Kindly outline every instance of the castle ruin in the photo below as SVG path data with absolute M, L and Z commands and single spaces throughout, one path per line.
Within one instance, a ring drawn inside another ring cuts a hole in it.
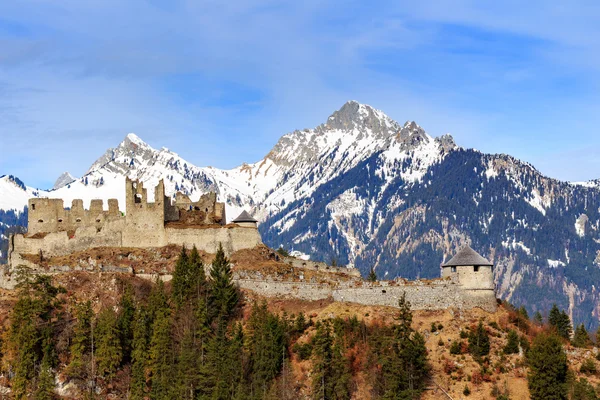
M 103 200 L 92 200 L 88 211 L 84 209 L 82 200 L 73 200 L 71 208 L 64 209 L 63 199 L 34 198 L 29 200 L 28 233 L 11 236 L 9 246 L 9 266 L 14 267 L 21 264 L 27 264 L 20 255 L 25 254 L 38 254 L 42 257 L 61 256 L 95 247 L 138 247 L 142 248 L 161 247 L 171 244 L 189 247 L 195 246 L 200 250 L 214 254 L 220 243 L 228 254 L 239 250 L 252 248 L 262 243 L 255 220 L 226 225 L 226 215 L 224 203 L 217 202 L 216 193 L 203 194 L 197 202 L 192 202 L 189 197 L 181 193 L 176 193 L 174 202 L 166 195 L 162 179 L 155 188 L 154 202 L 149 202 L 147 190 L 142 182 L 126 179 L 125 187 L 126 193 L 125 213 L 120 211 L 118 201 L 114 199 L 108 199 L 108 210 L 104 209 Z M 242 215 L 248 217 L 247 212 Z
M 193 247 L 210 254 L 215 254 L 220 244 L 228 255 L 240 250 L 252 249 L 262 244 L 256 221 L 245 211 L 230 223 L 226 225 L 225 204 L 217 201 L 216 193 L 207 193 L 194 203 L 185 194 L 177 193 L 174 202 L 166 195 L 162 179 L 154 189 L 154 202 L 148 202 L 147 190 L 142 182 L 126 179 L 126 197 L 125 212 L 120 211 L 118 201 L 110 198 L 106 211 L 102 200 L 92 200 L 88 211 L 84 209 L 82 200 L 73 200 L 71 208 L 65 209 L 61 199 L 36 198 L 29 200 L 28 233 L 10 236 L 8 270 L 0 271 L 0 287 L 11 288 L 15 284 L 10 272 L 20 265 L 38 268 L 31 256 L 38 256 L 40 262 L 45 258 L 67 255 L 95 248 L 159 248 L 170 245 Z M 234 278 L 240 287 L 268 297 L 280 297 L 313 300 L 329 299 L 371 305 L 397 306 L 400 297 L 405 294 L 413 309 L 437 310 L 451 307 L 462 309 L 478 307 L 493 313 L 497 307 L 493 274 L 493 264 L 466 245 L 450 260 L 441 266 L 441 277 L 437 279 L 411 281 L 400 279 L 389 281 L 365 282 L 356 269 L 334 268 L 322 263 L 291 258 L 285 258 L 279 262 L 288 266 L 288 274 L 275 273 L 270 275 L 255 271 L 234 270 Z M 85 267 L 86 260 L 82 260 L 75 268 L 62 265 L 49 266 L 45 273 L 60 273 L 79 270 L 95 271 L 96 262 Z M 133 273 L 143 278 L 154 279 L 154 275 L 109 264 L 100 266 L 100 271 Z M 309 270 L 323 271 L 330 278 L 304 279 Z M 169 280 L 172 276 L 165 270 L 160 275 L 162 280 Z M 345 278 L 339 279 L 341 273 Z

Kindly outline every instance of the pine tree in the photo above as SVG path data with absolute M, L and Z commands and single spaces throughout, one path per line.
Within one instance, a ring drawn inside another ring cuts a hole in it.
M 528 359 L 530 370 L 528 377 L 528 383 L 530 394 L 532 400 L 563 400 L 567 398 L 567 357 L 563 349 L 560 338 L 554 335 L 540 334 L 535 338 L 532 346 L 528 354 Z
M 97 370 L 99 374 L 109 379 L 113 377 L 120 365 L 122 358 L 122 351 L 120 339 L 120 333 L 117 324 L 117 316 L 112 308 L 106 308 L 100 312 L 95 328 L 96 345 L 95 355 L 97 366 Z
M 510 330 L 508 334 L 507 341 L 507 342 L 503 350 L 505 354 L 514 354 L 519 352 L 519 338 L 517 332 L 514 330 Z
M 151 398 L 154 400 L 164 400 L 172 398 L 169 391 L 171 386 L 172 350 L 171 346 L 172 342 L 170 334 L 171 330 L 170 317 L 168 310 L 158 310 L 155 316 L 152 326 L 152 334 L 149 351 L 149 370 L 151 377 Z
M 233 379 L 230 362 L 231 357 L 230 346 L 230 341 L 227 336 L 227 324 L 224 318 L 218 318 L 216 321 L 216 326 L 213 334 L 208 342 L 206 356 L 205 371 L 207 371 L 202 387 L 202 391 L 206 396 L 206 398 L 219 399 L 229 399 L 232 391 Z
M 331 388 L 332 384 L 330 381 L 331 375 L 330 371 L 333 357 L 333 339 L 331 333 L 331 326 L 328 320 L 316 322 L 316 333 L 312 340 L 313 342 L 313 397 L 316 399 L 326 399 L 331 398 Z
M 538 311 L 536 311 L 534 315 L 533 320 L 536 325 L 541 326 L 543 323 L 543 318 L 540 312 Z
M 132 351 L 131 354 L 132 365 L 131 370 L 131 400 L 143 400 L 147 391 L 146 378 L 146 368 L 148 361 L 148 315 L 145 309 L 137 308 L 133 325 Z
M 172 282 L 172 298 L 177 306 L 181 306 L 188 291 L 191 284 L 190 279 L 190 267 L 189 258 L 185 246 L 183 246 L 175 265 Z
M 205 298 L 207 287 L 206 276 L 203 263 L 195 244 L 191 251 L 189 259 L 190 271 L 190 280 L 191 284 L 189 289 L 189 293 L 186 293 L 186 296 L 197 304 L 199 300 Z
M 591 341 L 587 331 L 582 323 L 576 328 L 572 344 L 576 347 L 584 348 L 589 346 L 591 343 Z
M 529 320 L 529 316 L 527 311 L 525 307 L 526 306 L 522 306 L 518 309 L 518 313 L 527 320 Z
M 89 300 L 76 306 L 76 314 L 77 322 L 73 330 L 73 337 L 70 348 L 71 356 L 71 360 L 67 369 L 67 372 L 70 377 L 77 378 L 83 378 L 87 368 L 87 359 L 91 349 L 91 328 L 93 316 L 93 311 Z
M 45 357 L 42 362 L 38 379 L 38 383 L 37 388 L 35 392 L 34 398 L 37 400 L 51 400 L 56 398 L 54 391 L 55 384 L 54 383 L 54 375 L 51 368 L 49 360 Z
M 599 398 L 594 387 L 590 384 L 588 380 L 584 378 L 580 378 L 578 381 L 574 382 L 572 390 L 571 400 L 598 400 Z
M 367 280 L 371 282 L 376 282 L 377 280 L 377 276 L 374 270 L 374 268 L 371 268 Z
M 195 400 L 198 383 L 198 358 L 197 349 L 195 343 L 194 332 L 189 328 L 184 334 L 177 359 L 177 378 L 175 383 L 176 393 L 174 393 L 174 397 L 181 399 Z
M 209 309 L 211 312 L 210 316 L 214 319 L 215 317 L 229 319 L 237 306 L 240 299 L 240 294 L 238 289 L 233 282 L 231 267 L 229 261 L 226 257 L 221 244 L 220 244 L 212 264 L 209 283 L 210 291 L 210 300 Z
M 375 347 L 376 362 L 381 366 L 375 370 L 374 379 L 374 392 L 385 399 L 409 399 L 418 398 L 423 389 L 429 369 L 427 362 L 427 352 L 423 336 L 413 330 L 411 326 L 412 322 L 412 313 L 410 309 L 410 304 L 403 295 L 399 301 L 399 311 L 396 318 L 397 323 L 391 327 L 391 335 L 387 334 L 386 329 L 382 331 L 383 336 L 376 342 L 371 344 Z
M 56 359 L 53 334 L 55 322 L 58 318 L 62 309 L 62 301 L 57 297 L 61 293 L 65 293 L 64 289 L 58 286 L 53 286 L 50 276 L 33 274 L 30 268 L 19 267 L 16 272 L 17 288 L 17 300 L 12 311 L 4 351 L 6 361 L 10 366 L 14 374 L 12 381 L 13 398 L 20 399 L 26 397 L 29 391 L 36 372 L 35 368 L 44 360 L 48 366 L 52 367 Z
M 117 323 L 117 327 L 120 335 L 120 340 L 123 356 L 123 362 L 128 363 L 131 359 L 133 328 L 133 322 L 135 315 L 135 307 L 133 289 L 131 285 L 127 284 L 119 304 L 119 311 Z
M 249 367 L 251 384 L 253 392 L 266 394 L 270 386 L 271 381 L 278 375 L 281 370 L 283 363 L 283 349 L 287 349 L 287 344 L 285 334 L 286 328 L 283 320 L 268 311 L 266 302 L 258 304 L 254 302 L 247 326 L 248 332 Z
M 483 325 L 482 321 L 480 321 L 476 329 L 470 332 L 469 337 L 469 352 L 476 358 L 480 358 L 488 355 L 490 350 L 490 341 L 489 336 L 487 331 Z
M 556 329 L 557 333 L 562 337 L 566 339 L 570 338 L 572 332 L 572 328 L 569 316 L 568 316 L 564 310 L 562 311 L 559 310 L 556 304 L 554 304 L 550 312 L 548 320 L 550 326 Z

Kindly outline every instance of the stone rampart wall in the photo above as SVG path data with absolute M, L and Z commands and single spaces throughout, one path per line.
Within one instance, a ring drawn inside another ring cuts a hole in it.
M 192 248 L 195 245 L 198 249 L 213 254 L 217 251 L 219 244 L 222 244 L 224 251 L 228 255 L 240 250 L 253 248 L 262 243 L 260 235 L 256 228 L 240 227 L 208 228 L 199 228 L 195 229 L 189 228 L 183 229 L 166 227 L 166 244 L 184 245 L 188 248 Z
M 318 271 L 331 272 L 346 274 L 351 276 L 360 277 L 361 275 L 359 270 L 355 268 L 340 267 L 336 267 L 330 266 L 323 262 L 304 260 L 292 257 L 284 257 L 282 261 L 292 266 L 292 267 L 305 269 Z
M 469 309 L 478 307 L 493 313 L 497 308 L 496 298 L 493 290 L 464 290 L 460 284 L 453 282 L 442 282 L 431 284 L 409 284 L 381 285 L 377 284 L 369 285 L 365 283 L 361 286 L 354 286 L 342 284 L 333 286 L 326 283 L 293 282 L 285 281 L 247 279 L 236 279 L 240 287 L 268 297 L 293 298 L 312 301 L 330 298 L 340 302 L 350 302 L 366 305 L 398 307 L 398 300 L 405 294 L 413 310 L 436 310 L 450 308 Z

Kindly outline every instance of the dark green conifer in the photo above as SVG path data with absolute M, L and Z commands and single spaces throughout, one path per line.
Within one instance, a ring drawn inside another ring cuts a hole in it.
M 68 366 L 67 371 L 68 375 L 75 378 L 83 378 L 87 368 L 88 357 L 91 349 L 91 328 L 93 317 L 93 311 L 89 300 L 76 306 L 76 315 L 77 321 L 73 330 L 73 337 L 70 348 L 71 356 L 71 360 Z
M 131 400 L 143 400 L 147 394 L 146 373 L 146 369 L 148 362 L 148 315 L 147 311 L 141 307 L 136 310 L 133 326 L 132 348 L 131 357 L 132 364 L 131 371 Z
M 519 352 L 519 338 L 517 332 L 514 330 L 510 330 L 508 334 L 507 341 L 507 342 L 503 350 L 505 354 L 514 354 Z
M 122 360 L 122 351 L 120 337 L 120 333 L 117 324 L 117 316 L 112 308 L 108 307 L 101 311 L 98 317 L 95 329 L 95 356 L 98 374 L 110 379 L 114 376 Z
M 575 347 L 578 347 L 583 348 L 587 347 L 591 344 L 591 340 L 587 331 L 583 323 L 578 326 L 577 327 L 575 331 L 573 340 L 572 342 Z
M 240 299 L 240 295 L 239 290 L 233 281 L 231 267 L 230 263 L 225 254 L 221 244 L 220 244 L 212 264 L 209 283 L 210 293 L 209 315 L 213 318 L 222 318 L 229 319 L 237 306 Z
M 540 334 L 534 339 L 533 344 L 528 354 L 528 359 L 530 370 L 528 377 L 528 383 L 530 394 L 532 400 L 565 400 L 567 397 L 567 357 L 563 349 L 560 338 L 554 335 Z
M 476 329 L 471 331 L 469 335 L 469 352 L 476 358 L 480 358 L 488 355 L 490 350 L 490 342 L 489 335 L 483 324 L 481 320 Z
M 376 282 L 377 280 L 377 276 L 374 270 L 374 268 L 371 268 L 368 277 L 368 281 L 372 282 Z
M 170 391 L 172 374 L 172 347 L 170 315 L 168 309 L 159 309 L 155 314 L 152 326 L 152 333 L 149 350 L 149 371 L 151 379 L 151 399 L 156 400 L 166 400 L 172 398 Z
M 119 332 L 121 345 L 123 356 L 123 362 L 126 363 L 130 362 L 131 358 L 133 330 L 133 322 L 135 315 L 135 303 L 132 285 L 127 284 L 119 304 L 119 308 L 117 324 L 117 328 Z
M 543 318 L 540 312 L 538 311 L 536 311 L 533 318 L 533 321 L 536 325 L 541 326 L 543 323 Z

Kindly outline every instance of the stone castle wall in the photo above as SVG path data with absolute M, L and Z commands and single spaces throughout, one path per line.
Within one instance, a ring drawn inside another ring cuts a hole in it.
M 9 246 L 9 265 L 13 267 L 24 262 L 20 254 L 35 254 L 44 257 L 61 256 L 95 247 L 137 247 L 141 248 L 162 247 L 171 244 L 193 246 L 209 253 L 215 253 L 220 243 L 228 254 L 242 249 L 253 248 L 262 242 L 255 223 L 250 226 L 225 226 L 225 208 L 223 203 L 219 203 L 215 193 L 204 194 L 198 201 L 193 202 L 185 195 L 177 192 L 175 204 L 165 195 L 164 184 L 162 179 L 155 188 L 155 202 L 148 202 L 148 193 L 142 182 L 126 179 L 126 215 L 120 211 L 117 200 L 112 199 L 108 201 L 108 210 L 104 210 L 103 200 L 91 200 L 90 210 L 84 210 L 82 200 L 74 200 L 70 209 L 64 209 L 62 199 L 35 198 L 29 201 L 29 226 L 27 235 L 16 235 L 11 238 Z
M 416 281 L 403 283 L 394 281 L 369 282 L 351 283 L 340 283 L 333 286 L 327 283 L 296 282 L 262 279 L 238 278 L 236 280 L 241 288 L 253 291 L 267 297 L 292 298 L 313 301 L 331 299 L 341 302 L 348 302 L 366 305 L 397 307 L 399 298 L 404 294 L 414 310 L 438 310 L 452 307 L 462 309 L 480 308 L 489 312 L 495 312 L 498 307 L 494 290 L 472 290 L 466 289 L 455 279 L 440 279 L 424 282 Z

